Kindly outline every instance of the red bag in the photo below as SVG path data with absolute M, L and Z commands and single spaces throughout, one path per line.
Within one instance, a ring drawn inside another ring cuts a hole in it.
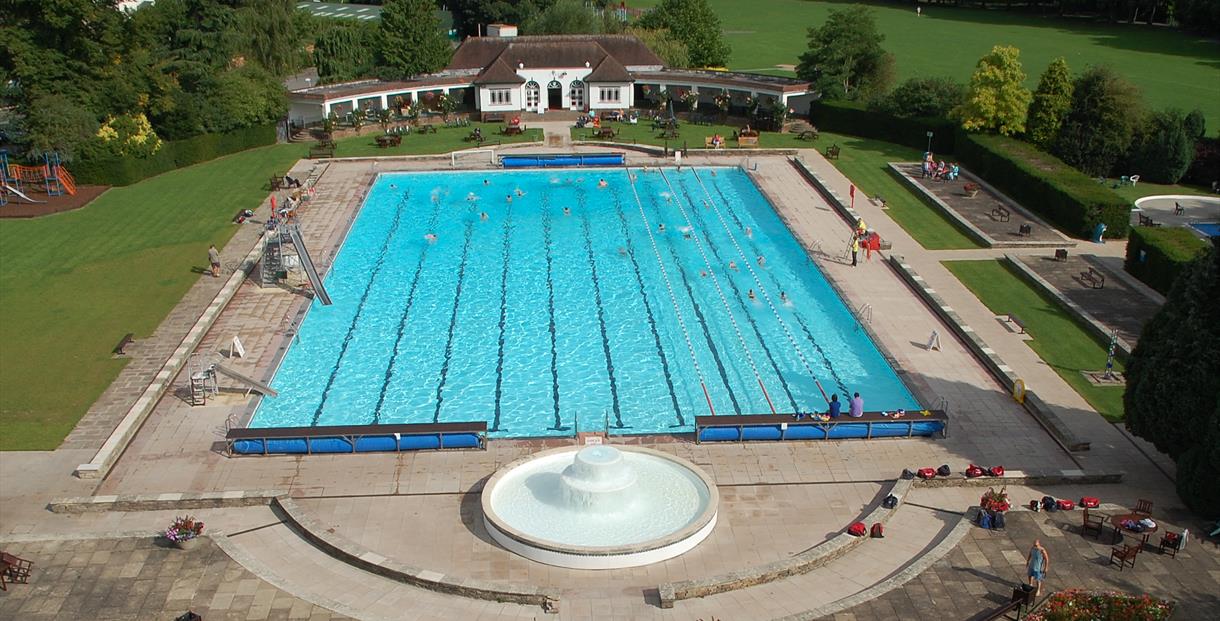
M 1072 510 L 1075 508 L 1075 504 L 1073 501 L 1066 499 L 1061 499 L 1057 501 L 1057 505 L 1060 510 Z
M 968 478 L 975 478 L 983 476 L 984 472 L 983 468 L 980 467 L 974 464 L 970 464 L 966 470 L 964 475 Z
M 1098 508 L 1100 503 L 1099 499 L 1095 497 L 1086 497 L 1081 498 L 1079 503 L 1081 507 L 1086 508 Z
M 883 524 L 879 522 L 872 524 L 870 532 L 870 536 L 873 538 L 884 538 L 883 528 Z
M 1031 500 L 1029 504 L 1029 509 L 1033 512 L 1039 512 L 1041 509 L 1041 502 L 1038 500 Z
M 847 533 L 853 536 L 861 537 L 867 534 L 867 529 L 864 523 L 860 522 L 856 522 L 849 527 Z
M 920 468 L 917 472 L 917 476 L 923 479 L 933 479 L 936 475 L 936 470 L 930 467 Z
M 996 477 L 1000 477 L 1004 476 L 1005 471 L 1003 466 L 992 466 L 988 472 L 989 476 Z

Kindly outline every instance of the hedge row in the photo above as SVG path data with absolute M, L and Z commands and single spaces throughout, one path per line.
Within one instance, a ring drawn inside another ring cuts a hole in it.
M 870 110 L 853 103 L 816 101 L 812 103 L 810 109 L 810 122 L 820 130 L 857 136 L 899 144 L 923 151 L 928 147 L 927 131 L 933 131 L 932 149 L 935 154 L 955 152 L 956 124 L 946 119 L 928 118 L 902 118 Z
M 218 134 L 205 134 L 177 141 L 165 141 L 153 156 L 146 158 L 127 158 L 116 156 L 86 157 L 74 162 L 68 166 L 78 183 L 85 184 L 124 186 L 162 173 L 254 147 L 272 144 L 276 142 L 276 124 L 255 126 Z
M 1058 159 L 1021 140 L 994 135 L 972 134 L 959 131 L 956 140 L 955 156 L 971 172 L 979 176 L 1027 208 L 1041 215 L 1071 235 L 1087 239 L 1099 222 L 1107 224 L 1106 237 L 1118 238 L 1125 237 L 1129 231 L 1130 203 L 1110 189 Z
M 1183 227 L 1133 227 L 1127 243 L 1125 266 L 1126 271 L 1162 294 L 1167 294 L 1176 279 L 1187 263 L 1197 257 L 1209 244 Z

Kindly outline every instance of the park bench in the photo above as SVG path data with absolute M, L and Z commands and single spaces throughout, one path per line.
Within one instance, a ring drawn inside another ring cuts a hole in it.
M 1018 235 L 1024 237 L 1028 237 L 1032 235 L 1032 224 L 1028 223 L 1024 223 L 1019 226 L 1018 231 Z
M 1095 268 L 1090 266 L 1086 271 L 1082 271 L 1080 275 L 1082 281 L 1095 289 L 1100 289 L 1104 288 L 1105 282 L 1105 276 Z
M 271 175 L 269 182 L 269 187 L 271 191 L 275 191 L 281 189 L 284 183 L 284 177 L 280 175 Z
M 1068 258 L 1068 253 L 1067 249 L 1056 249 L 1055 254 L 1055 261 L 1062 262 L 1067 262 Z
M 841 151 L 840 147 L 836 144 L 827 148 L 825 154 L 828 159 L 838 159 Z
M 482 122 L 504 122 L 505 116 L 503 113 L 493 112 L 482 113 Z
M 393 134 L 376 136 L 376 143 L 379 148 L 387 148 L 393 146 L 400 146 L 402 139 L 401 135 Z
M 991 212 L 992 218 L 997 220 L 1000 222 L 1010 222 L 1011 214 L 1009 210 L 1003 206 L 996 206 Z
M 1148 227 L 1156 227 L 1162 225 L 1154 221 L 1152 217 L 1142 214 L 1138 214 L 1138 220 L 1139 226 Z
M 610 127 L 602 127 L 595 130 L 592 137 L 598 139 L 614 139 L 617 135 L 617 131 Z
M 677 129 L 671 128 L 665 128 L 661 133 L 661 138 L 666 139 L 675 139 L 675 140 L 679 138 L 679 133 Z
M 333 145 L 327 145 L 320 143 L 319 144 L 312 146 L 309 151 L 309 159 L 329 158 L 333 158 L 334 156 L 335 149 Z
M 1007 321 L 1013 324 L 1019 328 L 1019 333 L 1024 334 L 1026 333 L 1026 326 L 1022 320 L 1012 313 L 1007 313 Z
M 125 355 L 125 348 L 129 345 L 134 342 L 134 333 L 126 333 L 113 350 L 113 355 Z
M 798 139 L 808 141 L 816 141 L 819 137 L 819 132 L 816 130 L 805 130 L 798 135 Z
M 704 140 L 704 144 L 705 148 L 712 149 L 717 149 L 724 148 L 724 142 L 722 138 L 719 144 L 714 144 L 714 136 L 707 136 Z
M 750 146 L 757 147 L 759 143 L 759 137 L 756 135 L 738 135 L 738 141 L 739 147 L 745 147 Z

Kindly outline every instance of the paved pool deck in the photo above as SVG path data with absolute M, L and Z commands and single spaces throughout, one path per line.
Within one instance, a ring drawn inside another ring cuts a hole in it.
M 563 586 L 560 618 L 773 618 L 814 610 L 878 585 L 920 558 L 950 531 L 953 518 L 977 501 L 977 488 L 948 493 L 919 492 L 896 516 L 884 543 L 858 550 L 808 574 L 658 609 L 649 589 L 661 579 L 699 577 L 774 560 L 821 543 L 876 504 L 879 485 L 907 467 L 976 463 L 1061 472 L 1125 472 L 1124 483 L 1090 488 L 1021 489 L 1022 494 L 1078 495 L 1086 491 L 1124 505 L 1146 497 L 1168 512 L 1181 510 L 1161 457 L 1105 421 L 941 265 L 943 260 L 1044 252 L 1024 249 L 926 251 L 867 200 L 858 210 L 977 332 L 1093 449 L 1087 453 L 1067 454 L 1016 403 L 880 259 L 853 268 L 832 250 L 846 246 L 850 228 L 782 157 L 748 157 L 749 172 L 851 307 L 874 306 L 870 330 L 915 394 L 929 406 L 946 401 L 953 421 L 949 438 L 727 445 L 660 442 L 653 447 L 681 455 L 707 469 L 725 496 L 725 517 L 709 541 L 690 554 L 658 566 L 589 577 L 538 566 L 501 550 L 481 537 L 468 500 L 484 479 L 504 464 L 542 446 L 531 441 L 493 441 L 487 451 L 229 458 L 220 450 L 225 429 L 250 411 L 251 398 L 227 391 L 204 407 L 190 407 L 180 396 L 186 380 L 179 376 L 107 478 L 85 482 L 69 474 L 101 444 L 96 436 L 51 452 L 0 454 L 0 540 L 25 542 L 133 531 L 154 532 L 174 511 L 108 512 L 73 515 L 47 513 L 46 504 L 55 497 L 276 489 L 289 493 L 317 520 L 398 560 L 440 572 L 492 581 L 529 582 Z M 305 541 L 270 508 L 220 508 L 194 511 L 226 534 L 229 554 L 261 581 L 306 605 L 361 618 L 541 618 L 539 607 L 495 603 L 433 593 L 373 575 L 344 564 Z M 197 351 L 213 357 L 239 335 L 248 355 L 225 363 L 255 377 L 267 378 L 307 299 L 288 288 L 260 288 L 247 281 L 205 336 Z M 316 198 L 302 210 L 302 232 L 320 270 L 328 267 L 371 179 L 378 171 L 449 169 L 445 158 L 335 161 L 321 177 Z M 849 181 L 812 149 L 798 155 L 839 194 L 846 195 Z M 190 304 L 206 305 L 211 279 L 205 277 L 174 312 L 190 317 Z M 746 154 L 685 157 L 686 164 L 746 164 Z M 1121 243 L 1090 248 L 1103 258 L 1121 256 Z M 922 347 L 934 328 L 943 336 L 940 352 Z M 629 152 L 630 165 L 660 165 L 660 160 Z M 242 257 L 249 248 L 235 241 L 224 253 Z M 548 151 L 556 147 L 526 147 L 513 152 Z M 134 400 L 129 387 L 111 389 Z

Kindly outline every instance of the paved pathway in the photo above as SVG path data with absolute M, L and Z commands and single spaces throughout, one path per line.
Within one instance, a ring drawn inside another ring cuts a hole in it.
M 192 610 L 208 621 L 227 619 L 254 621 L 290 619 L 327 620 L 349 618 L 285 593 L 250 573 L 205 537 L 199 548 L 189 551 L 177 550 L 148 537 L 36 541 L 5 544 L 5 551 L 36 562 L 28 584 L 9 584 L 7 591 L 0 591 L 0 618 L 18 620 L 88 619 L 105 620 L 159 619 L 167 621 Z
M 1114 272 L 1091 256 L 1070 254 L 1066 261 L 1057 261 L 1051 253 L 1040 257 L 1034 256 L 1021 257 L 1021 261 L 1054 287 L 1068 299 L 1102 322 L 1105 326 L 1118 331 L 1120 337 L 1133 346 L 1137 343 L 1144 325 L 1160 309 L 1164 298 L 1148 296 L 1144 288 L 1133 285 L 1129 280 Z M 1100 271 L 1105 278 L 1104 287 L 1099 289 L 1082 280 L 1081 274 L 1092 268 Z

